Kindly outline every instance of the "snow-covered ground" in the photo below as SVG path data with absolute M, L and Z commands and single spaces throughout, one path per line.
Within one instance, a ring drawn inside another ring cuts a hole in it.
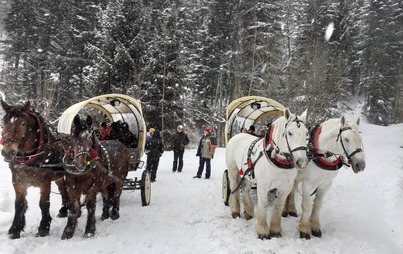
M 14 196 L 8 165 L 1 159 L 0 164 L 0 253 L 31 253 L 167 253 L 306 253 L 399 254 L 403 253 L 403 147 L 403 124 L 384 127 L 362 124 L 361 128 L 367 160 L 367 166 L 364 172 L 355 175 L 350 168 L 342 168 L 327 196 L 322 209 L 321 218 L 323 237 L 309 240 L 301 240 L 297 229 L 298 218 L 283 218 L 283 237 L 269 240 L 259 240 L 254 229 L 255 220 L 231 219 L 229 208 L 223 204 L 221 192 L 222 175 L 225 168 L 225 148 L 218 149 L 212 164 L 212 179 L 193 179 L 199 162 L 194 150 L 186 150 L 185 155 L 185 165 L 183 173 L 171 173 L 173 155 L 170 151 L 162 155 L 156 182 L 152 184 L 151 206 L 141 207 L 140 191 L 124 191 L 121 201 L 121 218 L 115 221 L 99 221 L 101 203 L 99 198 L 97 213 L 97 232 L 94 238 L 82 238 L 85 225 L 86 211 L 80 219 L 74 237 L 67 241 L 60 238 L 67 220 L 55 217 L 61 203 L 55 187 L 51 197 L 51 213 L 53 217 L 50 236 L 43 238 L 35 237 L 40 217 L 38 189 L 30 188 L 28 196 L 29 209 L 26 214 L 26 227 L 21 239 L 9 240 L 7 233 L 12 221 Z M 142 170 L 129 174 L 140 176 Z

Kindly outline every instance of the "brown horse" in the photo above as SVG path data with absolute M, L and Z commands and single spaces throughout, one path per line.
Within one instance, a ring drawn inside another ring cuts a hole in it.
M 51 181 L 56 181 L 62 198 L 62 207 L 59 211 L 58 217 L 67 217 L 66 197 L 67 197 L 64 185 L 64 178 L 63 167 L 51 166 L 52 165 L 60 164 L 65 150 L 63 146 L 64 139 L 55 137 L 39 113 L 30 110 L 30 101 L 26 102 L 24 105 L 12 106 L 1 100 L 1 104 L 6 114 L 3 118 L 3 122 L 2 141 L 3 145 L 2 154 L 6 162 L 9 162 L 9 167 L 12 173 L 12 181 L 15 192 L 15 214 L 14 219 L 8 233 L 11 239 L 20 238 L 20 234 L 23 230 L 25 225 L 25 213 L 28 207 L 26 197 L 28 187 L 33 186 L 40 188 L 40 200 L 39 204 L 42 214 L 42 218 L 36 236 L 48 236 L 51 222 L 51 218 L 49 210 L 50 206 L 50 201 Z
M 67 224 L 62 235 L 62 239 L 69 239 L 73 236 L 80 210 L 80 198 L 81 194 L 86 195 L 86 207 L 88 211 L 87 220 L 84 236 L 89 237 L 94 236 L 95 232 L 95 222 L 96 196 L 98 192 L 102 192 L 103 202 L 103 210 L 101 220 L 110 218 L 114 220 L 119 218 L 120 195 L 121 195 L 125 179 L 128 173 L 129 161 L 129 155 L 127 147 L 119 141 L 113 140 L 99 141 L 91 128 L 92 121 L 91 117 L 87 117 L 87 121 L 83 124 L 78 115 L 74 119 L 74 133 L 70 151 L 66 152 L 65 166 L 66 172 L 66 187 L 69 200 L 69 212 Z M 109 211 L 112 205 L 112 212 Z

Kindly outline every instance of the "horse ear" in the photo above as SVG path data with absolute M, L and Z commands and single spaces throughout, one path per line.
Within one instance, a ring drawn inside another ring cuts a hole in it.
M 299 117 L 299 119 L 305 123 L 307 122 L 307 108 Z
M 26 112 L 29 111 L 30 103 L 30 101 L 28 101 L 23 105 L 22 110 L 22 111 Z
M 288 108 L 286 108 L 284 114 L 284 115 L 287 121 L 290 117 L 291 113 Z
M 80 119 L 79 115 L 76 115 L 74 118 L 73 122 L 76 127 L 78 127 L 80 124 Z
M 91 127 L 92 125 L 92 117 L 88 115 L 86 119 L 86 123 L 88 127 Z
M 344 126 L 346 122 L 345 118 L 343 115 L 341 118 L 341 126 Z
M 0 99 L 1 100 L 1 104 L 4 111 L 7 112 L 12 108 L 2 99 Z

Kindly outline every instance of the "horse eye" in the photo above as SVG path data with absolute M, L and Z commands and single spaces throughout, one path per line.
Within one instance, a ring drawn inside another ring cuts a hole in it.
M 292 136 L 292 133 L 290 132 L 287 133 L 289 134 L 287 135 Z
M 347 138 L 345 138 L 345 141 L 347 142 L 351 141 Z
M 27 124 L 27 122 L 23 121 L 25 122 L 22 122 L 21 126 L 25 127 Z

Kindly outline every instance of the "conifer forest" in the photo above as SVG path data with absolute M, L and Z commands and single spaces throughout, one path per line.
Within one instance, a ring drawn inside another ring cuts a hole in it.
M 299 114 L 308 107 L 309 121 L 314 122 L 325 117 L 339 116 L 354 105 L 361 105 L 363 114 L 371 124 L 386 125 L 403 122 L 403 1 L 399 0 L 194 0 L 69 0 L 62 1 L 45 0 L 0 0 L 0 90 L 12 105 L 28 100 L 49 120 L 55 120 L 69 106 L 85 99 L 107 93 L 124 93 L 140 100 L 148 127 L 154 127 L 166 132 L 174 131 L 177 125 L 184 124 L 188 130 L 197 132 L 205 125 L 224 126 L 226 106 L 233 100 L 243 96 L 258 95 L 274 99 Z

